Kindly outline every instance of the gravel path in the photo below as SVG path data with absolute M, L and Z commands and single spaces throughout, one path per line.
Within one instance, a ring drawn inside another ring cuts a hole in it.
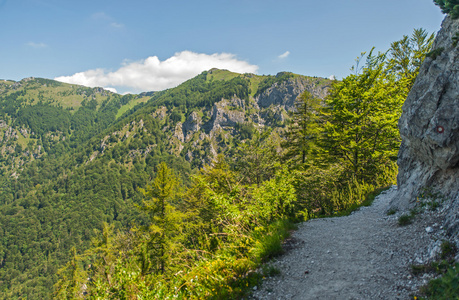
M 372 206 L 362 208 L 349 216 L 336 218 L 315 219 L 301 224 L 289 242 L 290 248 L 284 255 L 269 263 L 281 271 L 280 275 L 265 279 L 260 289 L 255 287 L 251 299 L 412 299 L 411 295 L 428 280 L 428 274 L 421 277 L 415 277 L 410 272 L 412 264 L 419 264 L 433 258 L 438 251 L 443 231 L 435 222 L 435 215 L 423 214 L 417 215 L 414 224 L 402 227 L 397 224 L 399 214 L 391 216 L 386 215 L 390 199 L 395 195 L 397 187 L 393 187 L 376 198 Z

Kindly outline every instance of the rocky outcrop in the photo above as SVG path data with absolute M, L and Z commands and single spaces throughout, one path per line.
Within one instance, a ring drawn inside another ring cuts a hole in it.
M 185 139 L 183 131 L 182 124 L 181 122 L 178 122 L 175 127 L 174 134 L 172 135 L 180 141 L 180 142 L 184 142 Z
M 194 111 L 194 112 L 191 113 L 183 124 L 182 126 L 183 134 L 186 140 L 190 140 L 188 139 L 196 132 L 200 130 L 201 126 L 201 118 L 198 114 L 198 113 Z
M 245 119 L 245 112 L 242 105 L 243 101 L 237 98 L 232 98 L 234 99 L 228 100 L 222 99 L 222 101 L 215 103 L 212 110 L 212 116 L 210 122 L 210 130 L 214 130 L 220 127 L 233 127 L 239 123 L 243 123 Z
M 418 196 L 426 189 L 434 191 L 443 196 L 446 201 L 447 211 L 445 217 L 445 226 L 449 233 L 457 238 L 459 227 L 459 47 L 456 46 L 459 33 L 459 20 L 451 20 L 448 16 L 443 22 L 442 27 L 435 40 L 432 52 L 428 56 L 421 67 L 418 77 L 403 106 L 403 111 L 399 122 L 399 126 L 402 142 L 398 159 L 399 170 L 398 181 L 398 196 L 390 205 L 405 210 L 411 208 L 415 205 Z
M 163 106 L 162 106 L 156 110 L 156 111 L 152 113 L 152 117 L 155 118 L 159 118 L 157 119 L 162 120 L 166 117 L 167 113 L 167 108 Z
M 280 83 L 277 83 L 267 89 L 257 96 L 255 100 L 262 109 L 274 105 L 278 105 L 284 108 L 286 111 L 290 111 L 294 109 L 294 104 L 297 97 L 307 90 L 315 97 L 323 99 L 327 96 L 330 82 L 319 78 L 314 79 L 299 77 L 294 77 Z M 324 84 L 320 84 L 322 80 Z

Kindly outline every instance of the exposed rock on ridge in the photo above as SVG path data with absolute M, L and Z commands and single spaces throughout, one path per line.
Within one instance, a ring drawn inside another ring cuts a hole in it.
M 430 56 L 425 59 L 415 83 L 404 104 L 402 115 L 399 121 L 399 126 L 402 142 L 398 157 L 399 173 L 397 180 L 399 188 L 398 196 L 390 205 L 405 210 L 415 206 L 416 198 L 424 189 L 431 189 L 441 194 L 446 201 L 447 210 L 445 214 L 445 227 L 450 235 L 458 241 L 459 221 L 459 82 L 459 50 L 454 41 L 459 33 L 459 21 L 446 17 L 437 36 Z
M 315 97 L 323 99 L 328 95 L 329 84 L 322 85 L 318 84 L 320 80 L 319 78 L 316 82 L 303 78 L 291 78 L 279 84 L 275 84 L 258 95 L 255 100 L 261 108 L 265 108 L 274 104 L 283 107 L 287 111 L 293 110 L 296 98 L 306 90 L 307 90 Z

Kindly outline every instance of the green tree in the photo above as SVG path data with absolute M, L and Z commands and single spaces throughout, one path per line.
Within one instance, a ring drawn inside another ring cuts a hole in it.
M 270 130 L 267 130 L 261 133 L 256 130 L 251 140 L 247 140 L 240 144 L 234 157 L 234 167 L 235 169 L 241 177 L 243 183 L 248 184 L 256 184 L 259 186 L 263 181 L 268 180 L 273 177 L 279 165 L 279 156 L 277 152 L 278 146 L 272 136 Z
M 393 42 L 388 52 L 389 57 L 387 69 L 396 74 L 397 79 L 401 79 L 405 78 L 409 80 L 408 87 L 410 90 L 418 73 L 421 65 L 426 55 L 432 47 L 434 39 L 434 34 L 428 34 L 426 30 L 420 28 L 414 30 L 411 36 L 404 35 L 401 40 Z
M 400 143 L 397 122 L 401 114 L 401 108 L 416 77 L 423 59 L 431 47 L 433 36 L 427 34 L 423 29 L 415 29 L 410 39 L 405 35 L 402 40 L 392 43 L 391 47 L 387 52 L 374 55 L 372 50 L 366 58 L 366 63 L 360 70 L 358 66 L 365 53 L 357 61 L 355 72 L 342 80 L 334 83 L 329 96 L 326 101 L 326 107 L 324 111 L 325 124 L 320 139 L 321 146 L 323 151 L 322 156 L 334 163 L 341 163 L 344 167 L 344 178 L 354 177 L 359 180 L 364 180 L 369 183 L 374 182 L 380 173 L 388 168 L 395 168 L 395 161 Z
M 54 289 L 55 289 L 54 296 L 57 299 L 83 299 L 86 286 L 85 282 L 87 277 L 86 272 L 82 269 L 81 264 L 81 259 L 79 255 L 77 255 L 76 248 L 72 247 L 70 252 L 71 258 L 69 262 L 62 268 L 58 271 L 58 275 L 61 279 L 55 284 Z
M 99 275 L 102 276 L 104 281 L 107 282 L 108 286 L 112 286 L 112 279 L 116 257 L 115 252 L 115 248 L 114 241 L 115 237 L 114 232 L 114 224 L 109 224 L 105 222 L 103 223 L 102 236 L 99 238 L 92 238 L 92 248 L 90 248 L 87 254 L 90 256 L 96 257 L 91 267 L 91 269 Z
M 434 3 L 440 7 L 443 13 L 450 15 L 453 19 L 457 19 L 459 16 L 459 0 L 434 0 Z
M 286 132 L 286 140 L 283 144 L 284 149 L 286 149 L 284 156 L 290 163 L 297 166 L 304 165 L 308 155 L 314 146 L 314 139 L 316 139 L 319 123 L 319 116 L 322 105 L 321 100 L 315 97 L 306 90 L 296 99 L 295 106 L 295 110 L 291 115 L 290 124 Z
M 330 94 L 326 101 L 324 132 L 322 136 L 321 144 L 325 152 L 326 158 L 332 162 L 338 161 L 344 164 L 350 176 L 355 176 L 359 179 L 371 179 L 379 165 L 386 163 L 388 158 L 395 157 L 399 146 L 399 135 L 397 127 L 397 121 L 401 112 L 401 107 L 406 95 L 406 86 L 397 84 L 393 75 L 384 71 L 384 57 L 380 55 L 378 59 L 367 63 L 361 74 L 353 74 L 334 84 Z
M 182 237 L 181 233 L 184 214 L 175 208 L 174 205 L 178 199 L 178 191 L 179 183 L 178 179 L 165 163 L 161 163 L 158 167 L 156 177 L 152 184 L 141 190 L 145 198 L 142 202 L 140 209 L 145 212 L 149 219 L 148 224 L 140 229 L 144 236 L 144 242 L 141 247 L 142 257 L 141 262 L 142 274 L 157 273 L 164 274 L 169 263 L 179 247 L 179 242 Z

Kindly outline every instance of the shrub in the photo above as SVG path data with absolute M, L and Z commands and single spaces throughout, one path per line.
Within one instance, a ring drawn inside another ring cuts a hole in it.
M 414 216 L 413 215 L 403 214 L 405 215 L 401 215 L 398 219 L 398 224 L 401 226 L 405 226 L 411 224 L 413 220 Z
M 451 18 L 456 19 L 459 17 L 459 0 L 434 0 L 434 3 L 440 7 L 443 13 L 447 14 L 451 16 Z
M 393 215 L 397 212 L 397 209 L 396 208 L 393 208 L 389 209 L 386 213 L 388 216 Z
M 428 283 L 425 287 L 421 288 L 421 292 L 426 295 L 430 299 L 457 299 L 459 292 L 459 263 L 456 263 L 455 265 L 449 268 L 445 275 L 439 278 L 433 280 Z
M 441 251 L 440 255 L 441 259 L 447 259 L 453 257 L 454 257 L 457 252 L 457 248 L 455 244 L 449 241 L 443 241 L 441 245 Z

